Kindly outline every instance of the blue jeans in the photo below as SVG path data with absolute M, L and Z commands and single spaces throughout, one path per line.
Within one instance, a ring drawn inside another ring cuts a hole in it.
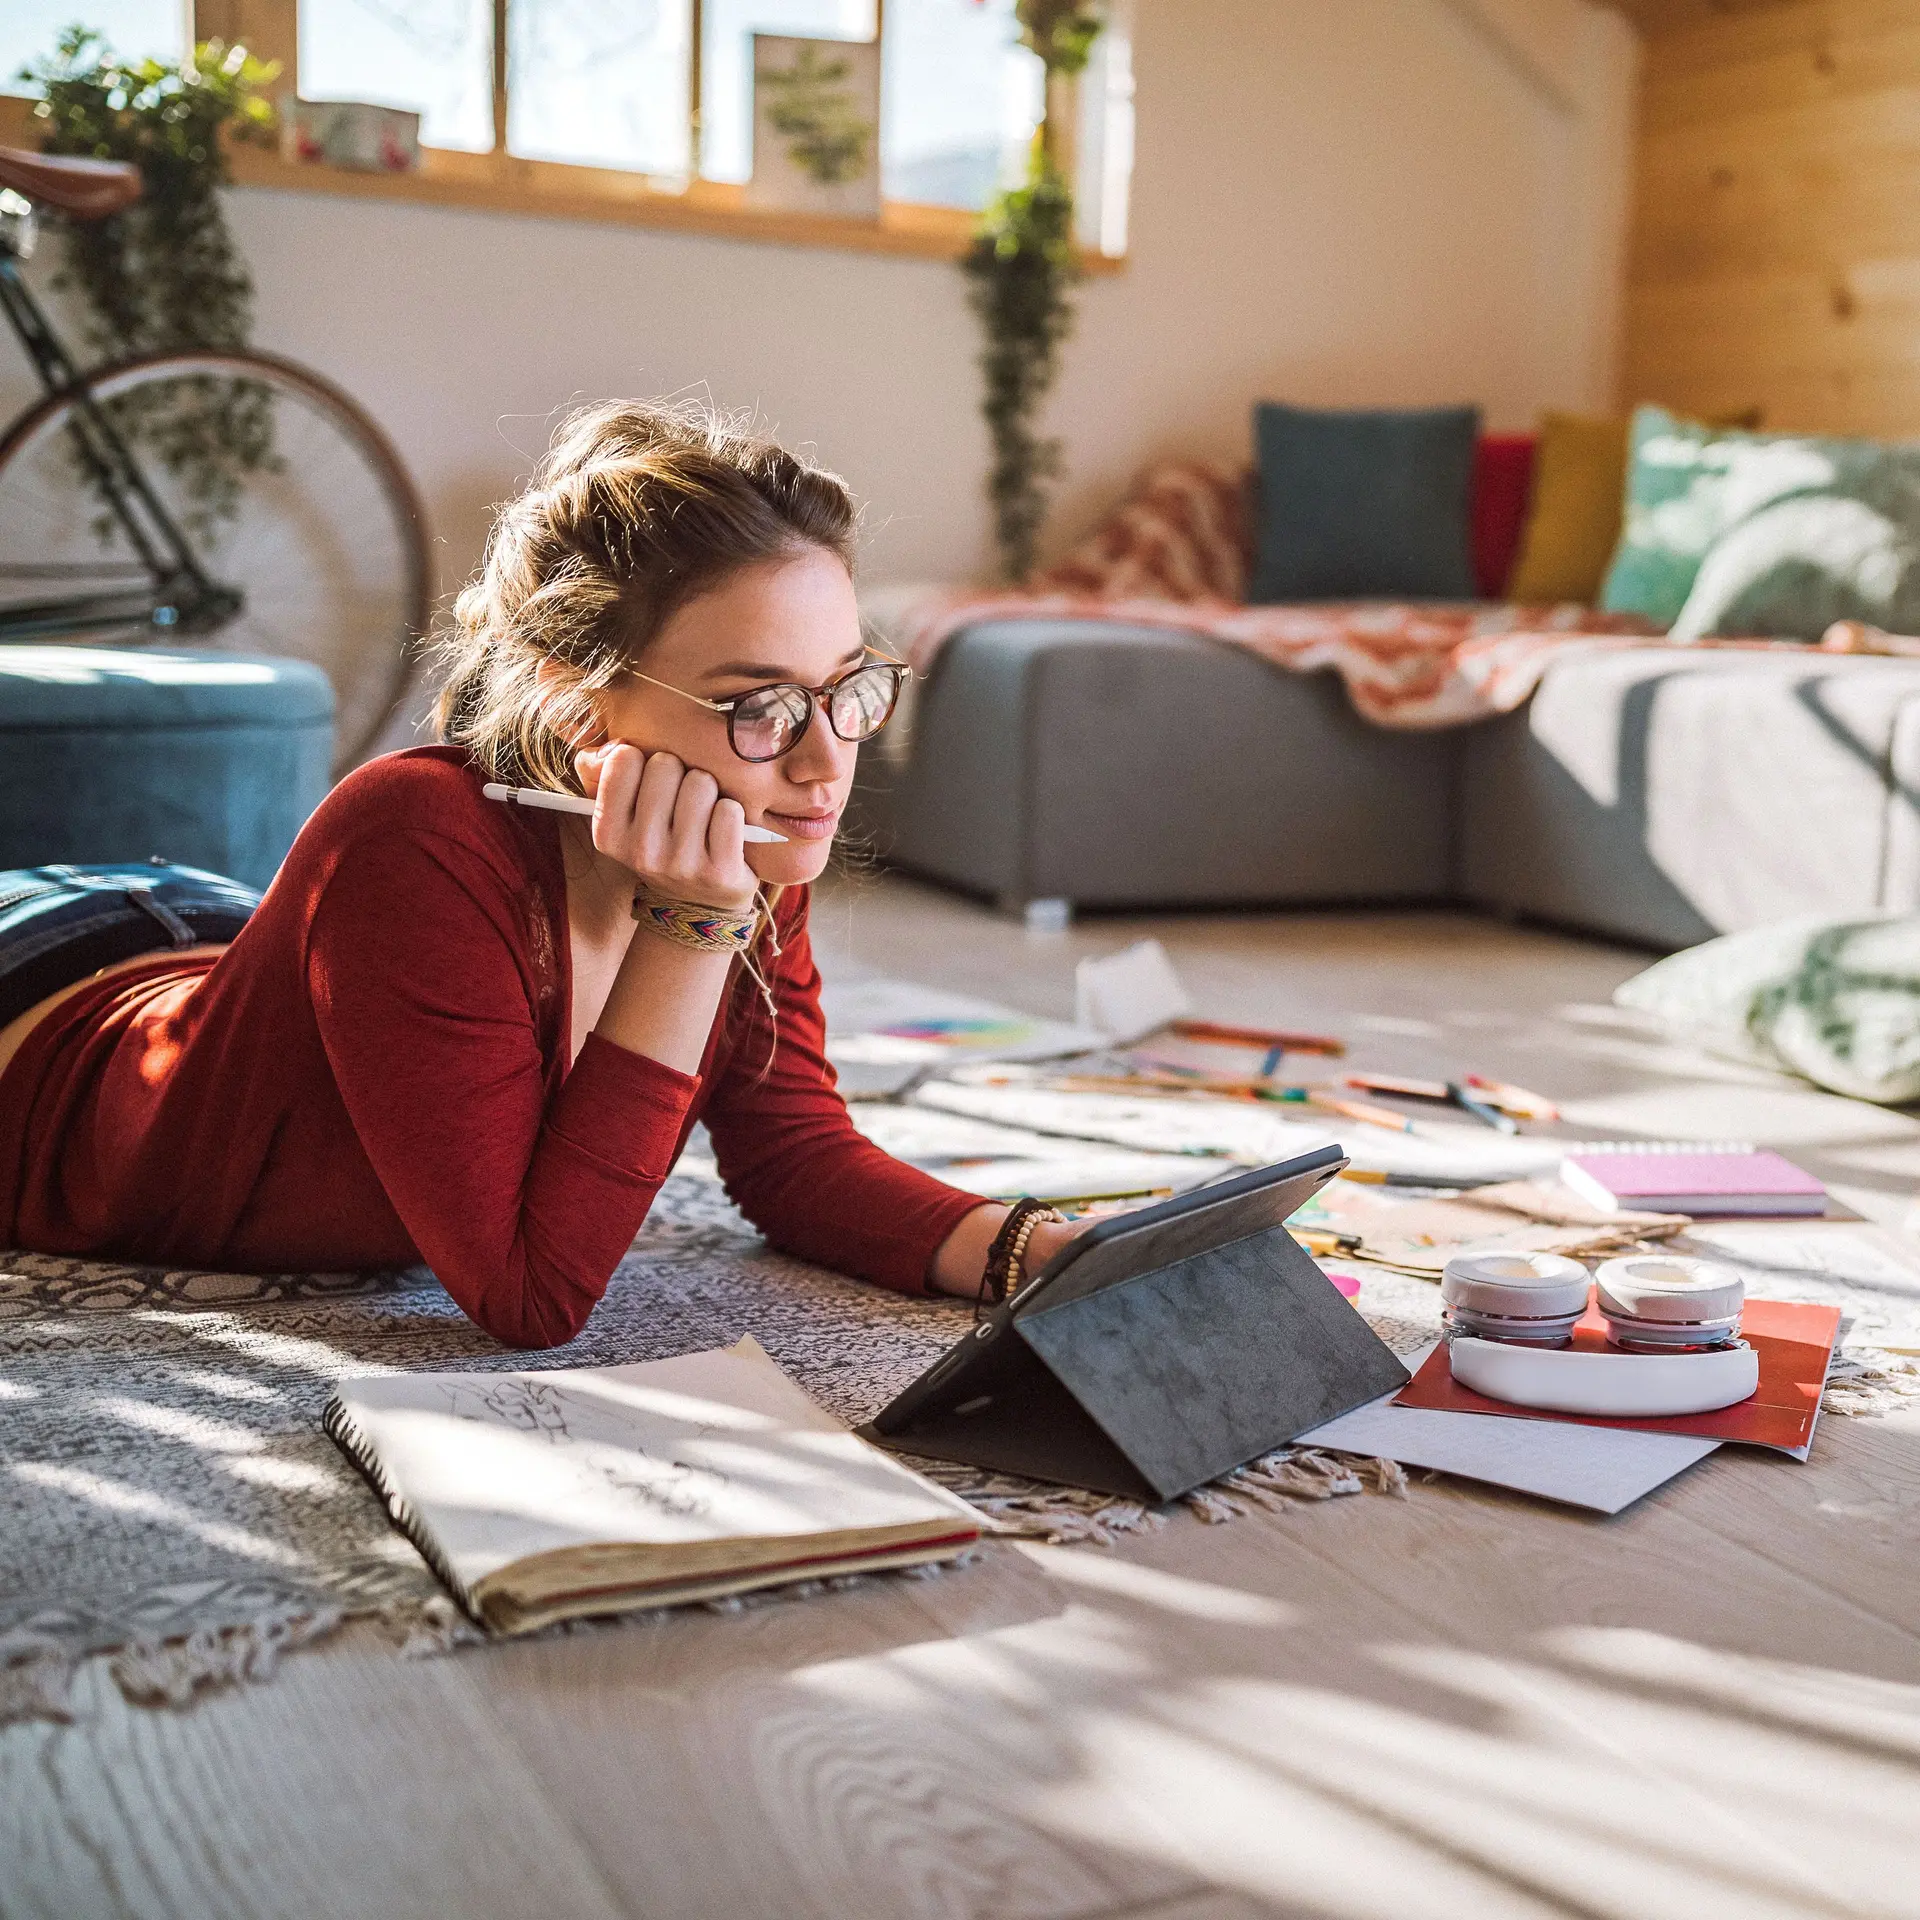
M 0 871 L 0 1028 L 47 996 L 107 966 L 143 953 L 232 941 L 262 897 L 231 879 L 155 859 L 145 864 L 77 867 L 60 865 Z

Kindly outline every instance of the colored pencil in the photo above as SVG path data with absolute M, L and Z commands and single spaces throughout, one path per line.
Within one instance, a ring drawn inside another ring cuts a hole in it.
M 1308 1089 L 1275 1085 L 1271 1082 L 1218 1079 L 1158 1072 L 1133 1075 L 1062 1075 L 1046 1082 L 1051 1090 L 1075 1092 L 1130 1092 L 1204 1095 L 1221 1098 L 1295 1103 L 1308 1099 Z
M 1450 1102 L 1452 1097 L 1447 1083 L 1387 1074 L 1369 1073 L 1350 1073 L 1345 1076 L 1345 1085 L 1358 1090 L 1443 1103 Z
M 1315 1107 L 1352 1120 L 1401 1132 L 1413 1132 L 1413 1124 L 1408 1118 L 1392 1110 L 1366 1102 L 1343 1099 L 1317 1090 L 1309 1090 L 1308 1102 Z
M 1489 1104 L 1518 1118 L 1552 1122 L 1561 1119 L 1560 1111 L 1554 1103 L 1513 1084 L 1497 1082 L 1474 1074 L 1467 1074 L 1463 1082 Z
M 1177 1019 L 1170 1023 L 1170 1030 L 1179 1037 L 1199 1041 L 1270 1048 L 1279 1047 L 1284 1051 L 1338 1056 L 1346 1051 L 1345 1042 L 1335 1037 L 1237 1026 L 1195 1019 Z
M 1358 1235 L 1327 1230 L 1294 1228 L 1287 1229 L 1293 1239 L 1307 1252 L 1317 1257 L 1332 1255 L 1355 1255 L 1362 1251 L 1362 1238 Z
M 1455 1104 L 1487 1125 L 1506 1134 L 1517 1134 L 1519 1130 L 1517 1121 L 1484 1100 L 1475 1096 L 1459 1083 L 1449 1083 L 1448 1094 Z

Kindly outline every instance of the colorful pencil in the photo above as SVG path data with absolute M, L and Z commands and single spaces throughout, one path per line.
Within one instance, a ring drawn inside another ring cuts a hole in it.
M 1282 1049 L 1283 1051 L 1338 1056 L 1346 1052 L 1345 1042 L 1335 1037 L 1237 1026 L 1195 1019 L 1177 1019 L 1170 1023 L 1170 1031 L 1181 1038 L 1209 1042 Z
M 1343 1099 L 1316 1089 L 1308 1091 L 1308 1102 L 1315 1107 L 1360 1122 L 1400 1132 L 1413 1132 L 1413 1123 L 1408 1118 L 1392 1110 L 1365 1102 Z
M 1561 1119 L 1560 1111 L 1554 1103 L 1517 1085 L 1499 1082 L 1468 1073 L 1463 1082 L 1491 1105 L 1518 1118 L 1552 1122 Z
M 1362 1240 L 1360 1235 L 1326 1230 L 1289 1227 L 1289 1234 L 1305 1251 L 1317 1257 L 1332 1255 L 1356 1255 L 1362 1251 Z

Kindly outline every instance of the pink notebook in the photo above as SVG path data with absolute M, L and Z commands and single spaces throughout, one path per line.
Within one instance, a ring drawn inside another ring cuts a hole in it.
M 1566 1186 L 1604 1211 L 1639 1210 L 1696 1215 L 1819 1215 L 1825 1211 L 1826 1192 L 1820 1182 L 1772 1150 L 1661 1143 L 1582 1149 L 1563 1160 L 1560 1177 Z

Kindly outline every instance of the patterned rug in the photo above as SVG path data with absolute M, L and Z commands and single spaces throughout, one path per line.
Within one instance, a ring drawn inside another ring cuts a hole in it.
M 436 1580 L 319 1427 L 332 1383 L 347 1372 L 611 1365 L 727 1345 L 748 1331 L 823 1405 L 854 1424 L 867 1419 L 965 1331 L 967 1307 L 888 1294 L 784 1257 L 765 1247 L 699 1164 L 672 1177 L 582 1336 L 547 1354 L 505 1350 L 467 1321 L 429 1274 L 244 1276 L 159 1270 L 26 1254 L 0 1256 L 0 1719 L 62 1710 L 66 1677 L 82 1655 L 123 1648 L 114 1671 L 131 1698 L 178 1701 L 209 1680 L 264 1676 L 283 1646 L 371 1612 L 444 1643 L 455 1618 Z M 1094 1541 L 1162 1521 L 1128 1503 L 957 1468 L 931 1470 L 1015 1531 Z M 1289 1449 L 1189 1498 L 1193 1512 L 1213 1521 L 1257 1505 L 1399 1486 L 1399 1473 Z M 1380 1329 L 1402 1352 L 1432 1336 L 1435 1290 L 1383 1275 Z

